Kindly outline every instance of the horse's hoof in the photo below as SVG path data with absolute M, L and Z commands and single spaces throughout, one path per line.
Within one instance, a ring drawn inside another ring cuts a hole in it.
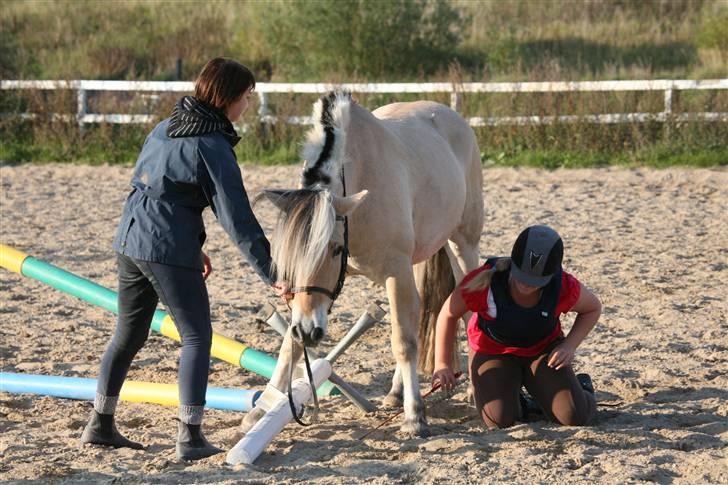
M 417 438 L 426 438 L 431 436 L 431 432 L 427 424 L 424 420 L 414 419 L 406 419 L 403 423 L 400 428 L 400 433 L 409 438 L 419 437 Z
M 399 408 L 403 406 L 403 396 L 396 394 L 389 394 L 382 400 L 382 406 L 386 408 Z
M 243 435 L 247 433 L 258 421 L 261 418 L 265 415 L 265 411 L 261 408 L 255 407 L 254 409 L 247 413 L 241 422 L 239 430 Z

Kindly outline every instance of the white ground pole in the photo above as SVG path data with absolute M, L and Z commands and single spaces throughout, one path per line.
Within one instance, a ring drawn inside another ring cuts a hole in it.
M 269 386 L 269 390 L 274 390 L 279 394 L 265 414 L 228 453 L 226 457 L 226 463 L 233 465 L 242 464 L 252 464 L 273 439 L 293 418 L 287 395 Z M 301 409 L 303 405 L 311 399 L 312 395 L 311 387 L 306 378 L 298 378 L 292 384 L 292 393 L 296 410 Z M 325 359 L 317 359 L 312 363 L 311 368 L 315 387 L 320 386 L 331 374 L 331 364 Z
M 357 339 L 377 322 L 383 319 L 386 313 L 382 308 L 373 303 L 368 307 L 348 333 L 326 357 L 329 362 L 333 362 Z M 328 380 L 335 384 L 342 394 L 363 411 L 367 413 L 375 411 L 376 407 L 358 391 L 332 371 Z M 283 337 L 288 329 L 288 324 L 285 320 L 275 309 L 271 304 L 267 303 L 261 311 L 266 322 Z M 315 360 L 318 355 L 311 355 Z
M 227 454 L 225 462 L 232 465 L 241 464 L 252 464 L 268 445 L 293 418 L 287 394 L 280 391 L 268 384 L 265 392 L 259 399 L 256 405 L 265 409 L 266 413 Z M 314 384 L 314 388 L 318 388 L 326 379 L 331 380 L 332 372 L 332 363 L 358 338 L 378 320 L 372 313 L 382 318 L 385 312 L 375 305 L 369 307 L 355 324 L 334 349 L 323 359 L 316 359 L 311 366 Z M 291 386 L 295 410 L 300 410 L 312 397 L 311 386 L 305 377 L 294 380 Z M 270 326 L 283 330 L 281 323 L 285 324 L 285 320 L 274 311 L 268 320 L 275 320 Z M 357 405 L 359 400 L 365 402 L 374 409 L 374 406 L 352 389 L 359 398 L 355 400 L 350 397 Z M 290 335 L 286 331 L 286 336 L 291 339 Z

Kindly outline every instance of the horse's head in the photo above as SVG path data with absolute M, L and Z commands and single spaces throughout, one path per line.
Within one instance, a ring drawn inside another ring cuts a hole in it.
M 348 197 L 339 197 L 324 189 L 298 189 L 294 190 L 266 190 L 262 194 L 279 209 L 280 213 L 272 241 L 272 257 L 277 279 L 289 282 L 294 297 L 291 303 L 292 317 L 291 324 L 294 339 L 315 347 L 327 333 L 327 315 L 343 284 L 348 253 L 348 244 L 345 233 L 345 218 L 357 208 L 367 195 L 367 190 Z

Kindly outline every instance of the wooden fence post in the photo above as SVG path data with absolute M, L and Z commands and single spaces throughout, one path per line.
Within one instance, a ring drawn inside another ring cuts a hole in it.
M 450 108 L 457 112 L 460 112 L 461 106 L 461 95 L 455 89 L 453 86 L 453 90 L 450 95 Z
M 84 130 L 85 116 L 88 111 L 87 96 L 87 92 L 84 88 L 83 85 L 79 85 L 77 92 L 77 112 L 76 116 L 77 122 L 79 126 L 79 129 L 82 133 Z
M 664 126 L 666 138 L 669 138 L 672 134 L 672 125 L 675 121 L 676 117 L 674 112 L 679 100 L 679 92 L 672 84 L 664 91 L 664 109 L 663 113 L 664 117 Z

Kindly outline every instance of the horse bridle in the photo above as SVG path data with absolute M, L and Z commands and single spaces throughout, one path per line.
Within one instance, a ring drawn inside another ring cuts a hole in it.
M 321 293 L 329 297 L 331 301 L 327 313 L 330 313 L 334 303 L 342 291 L 345 281 L 348 262 L 349 251 L 348 246 L 348 216 L 336 216 L 336 221 L 344 223 L 344 243 L 343 247 L 337 248 L 334 252 L 339 251 L 341 255 L 340 268 L 337 283 L 332 291 L 322 287 L 316 286 L 303 286 L 290 288 L 289 292 L 292 294 L 299 293 Z M 346 197 L 346 187 L 343 166 L 341 172 L 341 177 L 343 189 L 343 197 Z
M 309 286 L 293 287 L 288 291 L 293 294 L 300 293 L 321 293 L 329 297 L 331 301 L 327 313 L 330 313 L 334 303 L 340 294 L 343 288 L 345 280 L 349 254 L 348 245 L 348 216 L 336 216 L 336 221 L 344 223 L 344 243 L 343 247 L 338 248 L 334 251 L 340 251 L 341 257 L 340 269 L 337 282 L 332 292 L 324 287 L 314 286 Z M 294 367 L 293 358 L 293 347 L 295 344 L 292 338 L 291 343 L 291 361 L 289 365 L 288 392 L 288 400 L 292 415 L 296 422 L 302 426 L 309 426 L 317 421 L 319 406 L 317 395 L 305 343 L 301 341 L 307 375 L 314 402 L 314 413 L 310 423 L 306 423 L 301 420 L 295 408 L 295 404 L 293 399 L 292 384 Z M 341 171 L 341 178 L 343 189 L 343 196 L 346 197 L 346 188 L 343 165 Z
M 344 225 L 344 243 L 343 247 L 338 248 L 334 251 L 339 251 L 341 255 L 341 259 L 338 279 L 333 291 L 317 286 L 303 286 L 290 288 L 289 292 L 293 294 L 298 293 L 321 293 L 329 297 L 331 301 L 327 313 L 330 313 L 334 303 L 340 294 L 343 288 L 346 276 L 346 271 L 348 263 L 348 218 L 345 216 L 336 216 L 336 221 L 343 221 Z

